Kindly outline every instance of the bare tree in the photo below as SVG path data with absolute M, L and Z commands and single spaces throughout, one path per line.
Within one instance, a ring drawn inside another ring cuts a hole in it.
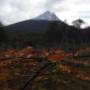
M 72 22 L 72 23 L 75 27 L 80 29 L 81 27 L 81 25 L 85 23 L 82 19 L 78 19 Z
M 3 25 L 0 21 L 0 44 L 7 42 L 6 41 L 6 33 Z

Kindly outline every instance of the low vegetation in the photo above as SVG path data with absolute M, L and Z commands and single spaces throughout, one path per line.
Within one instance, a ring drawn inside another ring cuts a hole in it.
M 0 90 L 77 90 L 90 90 L 90 65 L 89 48 L 80 49 L 73 53 L 71 52 L 67 52 L 59 48 L 51 49 L 36 49 L 30 46 L 17 51 L 15 48 L 11 48 L 0 52 Z M 82 53 L 86 53 L 86 55 L 84 54 Z M 87 53 L 88 51 L 88 55 Z

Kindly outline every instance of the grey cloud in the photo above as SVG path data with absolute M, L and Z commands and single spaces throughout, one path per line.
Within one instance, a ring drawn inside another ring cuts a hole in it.
M 55 5 L 62 2 L 64 0 L 48 0 L 46 4 L 45 3 L 46 7 L 47 10 L 52 10 Z M 55 9 L 55 8 L 54 7 L 54 9 Z
M 83 12 L 83 11 L 87 11 L 88 10 L 89 11 L 90 8 L 90 5 L 88 3 L 90 2 L 90 0 L 87 0 L 85 1 L 85 0 L 0 0 L 0 20 L 2 20 L 4 24 L 5 23 L 5 24 L 11 24 L 16 22 L 28 19 L 35 17 L 35 16 L 38 16 L 40 13 L 43 13 L 44 11 L 46 11 L 46 10 L 51 10 L 51 11 L 58 13 L 59 17 L 66 18 L 67 17 L 67 18 L 70 17 L 71 15 L 75 17 L 75 15 L 77 15 L 76 13 L 78 13 L 78 11 L 81 11 L 81 12 L 79 12 L 81 16 L 85 15 L 86 12 Z M 87 13 L 88 15 L 90 15 L 90 13 Z M 73 12 L 75 12 L 75 14 Z M 83 13 L 81 13 L 82 11 Z M 66 13 L 68 13 L 66 14 Z M 85 4 L 85 5 L 84 5 Z M 88 5 L 87 4 L 88 4 Z M 85 7 L 85 8 L 84 7 Z M 68 15 L 67 15 L 68 14 Z M 61 15 L 61 16 L 60 16 Z

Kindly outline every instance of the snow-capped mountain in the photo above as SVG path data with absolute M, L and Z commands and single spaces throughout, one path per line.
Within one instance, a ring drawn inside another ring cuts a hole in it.
M 40 15 L 35 18 L 28 20 L 16 23 L 5 27 L 7 31 L 12 31 L 18 33 L 16 32 L 21 32 L 19 33 L 24 32 L 28 33 L 33 32 L 34 33 L 38 32 L 42 33 L 41 32 L 43 33 L 47 31 L 48 25 L 52 23 L 53 22 L 54 24 L 54 22 L 58 24 L 59 26 L 60 27 L 65 26 L 63 25 L 67 25 L 62 21 L 53 13 L 49 11 L 48 11 L 44 12 L 44 13 Z
M 49 11 L 48 11 L 44 12 L 44 13 L 40 15 L 33 19 L 36 20 L 42 20 L 55 21 L 59 21 L 59 18 L 56 16 L 57 15 Z

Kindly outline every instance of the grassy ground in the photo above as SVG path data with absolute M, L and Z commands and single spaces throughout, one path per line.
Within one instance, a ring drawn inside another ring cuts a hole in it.
M 90 90 L 90 57 L 86 55 L 85 54 L 89 51 L 90 51 L 89 49 L 83 50 L 78 51 L 74 56 L 72 60 L 72 53 L 68 53 L 60 49 L 56 49 L 56 50 L 53 49 L 48 51 L 47 49 L 41 50 L 42 51 L 35 50 L 31 47 L 28 47 L 21 50 L 11 49 L 9 49 L 5 51 L 0 52 L 0 90 Z M 81 56 L 85 55 L 84 56 L 84 57 Z
M 43 70 L 39 72 L 35 78 L 30 82 L 28 83 L 27 87 L 25 87 L 25 90 L 31 90 L 31 89 L 34 90 L 90 90 L 90 82 L 89 78 L 90 72 L 90 68 L 89 66 L 79 67 L 73 67 L 64 63 L 65 64 L 59 63 L 50 62 L 48 66 L 43 69 Z M 22 89 L 28 80 L 34 76 L 32 75 L 35 75 L 39 69 L 41 67 L 45 64 L 40 61 L 39 61 L 32 59 L 13 59 L 11 60 L 6 60 L 0 61 L 0 90 L 24 90 L 24 89 Z M 46 62 L 48 62 L 47 59 Z

